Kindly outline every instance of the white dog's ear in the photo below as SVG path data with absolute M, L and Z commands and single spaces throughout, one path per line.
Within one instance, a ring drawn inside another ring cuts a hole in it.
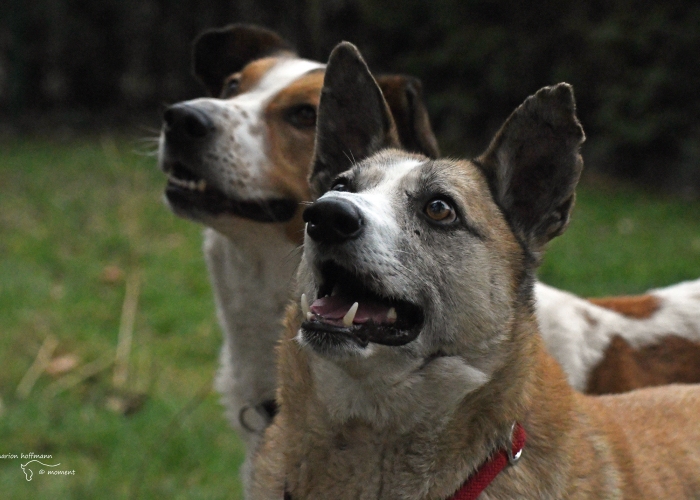
M 411 152 L 419 153 L 431 158 L 438 158 L 440 153 L 437 141 L 432 128 L 423 96 L 422 83 L 418 78 L 406 75 L 395 74 L 391 75 L 380 75 L 375 78 L 388 104 L 395 123 L 402 147 Z
M 395 147 L 399 145 L 398 134 L 388 106 L 378 85 L 372 76 L 360 53 L 355 46 L 347 42 L 341 42 L 331 53 L 327 67 L 317 115 L 316 140 L 310 180 L 312 195 L 317 198 L 328 190 L 333 179 L 340 173 L 348 169 L 355 163 L 386 147 Z
M 194 40 L 192 52 L 193 71 L 196 77 L 204 84 L 210 95 L 216 97 L 221 95 L 225 79 L 232 74 L 241 70 L 251 61 L 280 53 L 295 54 L 290 44 L 273 31 L 258 26 L 245 24 L 233 24 L 221 28 L 204 31 Z
M 586 136 L 576 115 L 573 91 L 570 85 L 561 83 L 551 87 L 545 87 L 529 98 L 512 113 L 495 137 L 487 150 L 476 162 L 483 170 L 488 180 L 493 197 L 502 209 L 514 232 L 533 254 L 537 258 L 547 242 L 566 229 L 575 198 L 575 187 L 579 179 L 583 165 L 579 150 Z

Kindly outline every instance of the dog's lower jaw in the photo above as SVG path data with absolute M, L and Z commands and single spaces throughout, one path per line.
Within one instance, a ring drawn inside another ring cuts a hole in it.
M 360 344 L 357 340 L 346 335 L 335 333 L 329 333 L 309 332 L 300 328 L 295 340 L 300 346 L 314 351 L 319 355 L 330 359 L 365 358 L 369 357 L 374 353 L 374 349 L 372 345 L 366 343 Z M 323 336 L 326 338 L 319 338 Z

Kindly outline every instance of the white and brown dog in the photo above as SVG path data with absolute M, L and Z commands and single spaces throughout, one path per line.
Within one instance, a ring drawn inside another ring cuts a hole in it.
M 582 164 L 579 149 L 585 137 L 577 119 L 572 91 L 566 83 L 542 89 L 514 110 L 485 153 L 473 161 L 437 160 L 384 147 L 399 145 L 393 121 L 380 91 L 355 47 L 344 42 L 333 51 L 327 67 L 319 111 L 316 149 L 311 178 L 312 193 L 322 197 L 305 210 L 306 236 L 296 285 L 301 302 L 288 310 L 286 332 L 279 348 L 279 409 L 254 463 L 253 499 L 418 499 L 477 498 L 487 499 L 526 498 L 700 498 L 700 386 L 669 386 L 604 397 L 585 396 L 573 390 L 539 335 L 534 292 L 535 272 L 547 242 L 567 228 Z
M 535 284 L 536 308 L 541 332 L 547 347 L 564 369 L 571 385 L 578 390 L 591 394 L 609 394 L 625 392 L 638 388 L 676 383 L 700 383 L 700 279 L 654 290 L 639 296 L 590 299 L 585 300 L 574 295 L 539 282 Z
M 231 424 L 238 429 L 250 450 L 274 414 L 276 384 L 274 354 L 294 272 L 299 262 L 298 246 L 303 238 L 300 204 L 310 199 L 307 177 L 315 138 L 316 113 L 326 64 L 299 58 L 285 41 L 269 30 L 241 24 L 204 32 L 193 44 L 194 71 L 213 97 L 181 102 L 166 109 L 159 148 L 159 165 L 168 175 L 166 199 L 174 213 L 209 226 L 205 233 L 204 251 L 212 282 L 220 324 L 225 334 L 216 386 L 223 398 Z M 433 157 L 439 154 L 423 102 L 419 80 L 400 75 L 387 75 L 379 79 L 399 130 L 402 147 Z

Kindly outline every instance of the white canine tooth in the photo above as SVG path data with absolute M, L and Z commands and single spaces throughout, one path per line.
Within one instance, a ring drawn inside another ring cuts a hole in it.
M 197 188 L 200 192 L 204 192 L 206 188 L 206 181 L 203 179 L 201 179 L 197 184 Z
M 356 314 L 359 307 L 359 303 L 355 302 L 351 307 L 343 318 L 343 322 L 344 326 L 348 327 L 352 325 Z
M 314 316 L 313 313 L 307 311 L 306 316 L 307 321 L 311 321 L 312 320 Z
M 301 294 L 301 305 L 302 311 L 304 315 L 307 319 L 311 319 L 309 317 L 311 313 L 310 314 L 310 309 L 309 304 L 307 298 L 305 294 Z
M 331 296 L 336 296 L 338 293 L 338 289 L 339 289 L 338 285 L 335 285 L 331 293 Z
M 197 188 L 197 184 L 193 181 L 190 181 L 188 185 L 189 189 L 194 190 Z
M 397 317 L 397 313 L 395 308 L 391 307 L 388 312 L 386 317 L 388 322 L 392 323 L 396 321 Z

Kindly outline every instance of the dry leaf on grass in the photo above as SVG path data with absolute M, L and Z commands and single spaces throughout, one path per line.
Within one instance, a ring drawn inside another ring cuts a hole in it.
M 50 375 L 56 377 L 74 370 L 78 366 L 80 359 L 77 355 L 69 354 L 60 356 L 54 357 L 49 363 L 45 369 L 45 372 Z
M 119 413 L 127 416 L 137 412 L 142 408 L 148 397 L 146 394 L 126 394 L 122 395 L 115 395 L 108 397 L 105 403 L 106 408 L 116 413 Z
M 107 284 L 116 284 L 121 282 L 124 278 L 124 271 L 116 265 L 108 265 L 103 269 L 101 277 L 102 281 Z

